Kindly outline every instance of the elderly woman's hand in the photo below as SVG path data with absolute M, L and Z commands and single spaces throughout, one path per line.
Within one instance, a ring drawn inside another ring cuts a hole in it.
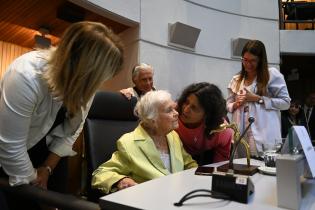
M 134 180 L 128 177 L 126 177 L 122 179 L 118 182 L 117 186 L 119 190 L 120 190 L 133 186 L 137 184 Z

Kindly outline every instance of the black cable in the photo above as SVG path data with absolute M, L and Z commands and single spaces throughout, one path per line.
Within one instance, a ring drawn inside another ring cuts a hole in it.
M 230 196 L 227 195 L 223 193 L 220 193 L 209 190 L 203 189 L 196 189 L 198 190 L 194 190 L 186 194 L 181 198 L 179 202 L 174 203 L 174 206 L 178 206 L 178 207 L 182 206 L 184 202 L 193 198 L 198 197 L 209 197 L 219 199 L 230 199 Z M 194 195 L 192 194 L 196 193 L 199 192 L 206 192 L 210 194 L 198 194 Z
M 173 204 L 176 206 L 182 206 L 184 202 L 193 198 L 198 197 L 211 197 L 211 195 L 209 194 L 198 194 L 194 195 L 188 196 L 183 199 L 182 199 L 178 202 Z

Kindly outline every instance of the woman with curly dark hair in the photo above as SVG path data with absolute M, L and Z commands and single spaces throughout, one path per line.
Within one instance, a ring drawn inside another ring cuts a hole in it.
M 223 161 L 229 159 L 233 131 L 231 129 L 227 129 L 221 132 L 210 134 L 211 131 L 218 128 L 220 124 L 225 123 L 226 112 L 225 101 L 219 88 L 215 85 L 204 82 L 192 84 L 185 88 L 178 100 L 179 124 L 179 128 L 176 130 L 180 137 L 187 152 L 190 153 L 199 165 Z

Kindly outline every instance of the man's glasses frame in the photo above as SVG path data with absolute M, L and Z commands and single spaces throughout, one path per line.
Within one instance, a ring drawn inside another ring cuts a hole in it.
M 294 107 L 295 108 L 301 108 L 301 106 L 299 105 L 290 105 L 290 108 Z

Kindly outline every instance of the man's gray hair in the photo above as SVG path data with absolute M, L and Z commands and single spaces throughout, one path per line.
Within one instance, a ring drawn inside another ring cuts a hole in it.
M 134 114 L 139 117 L 140 121 L 146 124 L 148 124 L 152 123 L 153 122 L 151 121 L 156 119 L 158 115 L 158 109 L 160 105 L 169 100 L 171 100 L 171 94 L 168 92 L 164 90 L 158 90 L 154 91 L 150 91 L 148 92 L 139 99 L 135 107 Z
M 133 68 L 132 73 L 132 78 L 134 79 L 138 77 L 140 71 L 143 70 L 151 70 L 153 74 L 153 67 L 150 65 L 145 63 L 141 63 L 139 64 L 138 64 Z

